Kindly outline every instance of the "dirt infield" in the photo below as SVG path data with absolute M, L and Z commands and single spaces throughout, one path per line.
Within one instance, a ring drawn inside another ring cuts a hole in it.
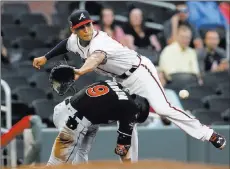
M 160 161 L 140 161 L 137 163 L 131 163 L 133 164 L 127 163 L 122 163 L 111 161 L 104 161 L 90 162 L 89 164 L 69 165 L 69 164 L 57 166 L 49 166 L 49 167 L 44 165 L 36 166 L 25 166 L 17 168 L 18 169 L 65 169 L 229 169 L 229 166 L 206 165 L 200 164 L 191 164 L 179 162 L 166 161 L 162 161 L 158 160 Z

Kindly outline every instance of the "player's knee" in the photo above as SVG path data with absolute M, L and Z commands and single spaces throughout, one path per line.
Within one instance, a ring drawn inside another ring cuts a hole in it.
M 167 113 L 165 112 L 170 112 L 171 111 L 171 107 L 170 109 L 169 105 L 165 106 L 163 106 L 159 104 L 159 105 L 154 106 L 153 108 L 156 113 L 160 115 L 164 115 Z
M 82 124 L 82 120 L 79 124 L 74 118 L 70 117 L 69 118 L 67 122 L 66 121 L 66 126 L 63 127 L 59 135 L 59 137 L 60 141 L 64 143 L 73 144 L 77 143 L 78 139 L 77 141 L 77 135 L 85 135 L 87 131 L 87 127 L 86 126 Z
M 74 134 L 69 131 L 68 131 L 66 127 L 62 128 L 64 129 L 59 133 L 58 140 L 61 142 L 59 143 L 66 144 L 72 144 L 76 141 L 75 140 Z

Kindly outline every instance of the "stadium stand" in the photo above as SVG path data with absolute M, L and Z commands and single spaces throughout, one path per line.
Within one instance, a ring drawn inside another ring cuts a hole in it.
M 45 18 L 42 14 L 37 14 L 27 13 L 29 14 L 25 14 L 19 15 L 16 19 L 16 23 L 20 24 L 21 25 L 29 27 L 27 28 L 34 26 L 34 25 L 43 24 L 47 24 L 47 22 Z
M 217 86 L 216 91 L 217 94 L 219 94 L 224 97 L 230 98 L 230 83 L 228 82 L 225 82 L 221 83 Z
M 2 25 L 8 25 L 16 23 L 14 22 L 14 18 L 11 14 L 3 13 L 1 15 L 1 21 Z
M 18 75 L 25 77 L 27 79 L 28 79 L 34 74 L 38 72 L 38 70 L 33 69 L 33 66 L 32 68 L 31 63 L 29 64 L 26 63 L 28 62 L 20 62 L 22 63 L 18 63 L 16 69 L 17 72 L 18 70 Z
M 210 110 L 219 112 L 219 114 L 223 111 L 229 108 L 229 98 L 225 97 L 218 96 L 214 95 L 209 95 L 211 96 L 207 96 L 202 99 L 203 102 L 206 108 L 210 109 Z
M 178 92 L 183 89 L 188 85 L 190 84 L 191 86 L 191 84 L 198 85 L 198 80 L 196 75 L 195 74 L 187 73 L 174 73 L 169 76 L 171 76 L 170 83 L 169 82 L 166 86 L 166 88 L 172 89 Z
M 195 109 L 202 108 L 204 108 L 204 105 L 200 99 L 194 98 L 189 98 L 185 99 L 181 99 L 181 102 L 185 110 L 187 110 L 191 111 Z
M 37 49 L 33 49 L 29 54 L 28 52 L 28 59 L 32 61 L 35 57 L 43 55 L 43 54 L 48 52 L 50 49 L 48 48 L 35 48 Z
M 23 86 L 15 88 L 12 92 L 12 95 L 13 99 L 21 101 L 26 104 L 30 106 L 31 106 L 31 104 L 34 100 L 38 99 L 47 98 L 46 94 L 45 93 L 42 89 L 35 88 L 24 86 Z
M 188 85 L 190 86 L 186 87 L 186 89 L 189 93 L 189 98 L 199 99 L 209 95 L 211 95 L 215 94 L 215 90 L 212 87 L 203 85 L 204 86 L 196 85 Z
M 60 40 L 60 32 L 68 28 L 67 16 L 75 9 L 80 7 L 79 2 L 71 2 L 57 1 L 54 6 L 55 10 L 51 17 L 53 22 L 49 25 L 45 14 L 41 10 L 41 13 L 33 13 L 28 4 L 19 2 L 5 3 L 2 6 L 1 21 L 1 29 L 2 41 L 7 50 L 7 54 L 10 60 L 10 64 L 6 65 L 1 62 L 1 79 L 5 80 L 10 86 L 12 93 L 12 124 L 14 124 L 27 115 L 36 114 L 40 116 L 43 122 L 49 127 L 54 127 L 51 116 L 55 105 L 62 100 L 87 85 L 99 80 L 106 80 L 110 78 L 91 73 L 82 77 L 78 81 L 74 83 L 73 88 L 63 96 L 59 96 L 51 88 L 49 82 L 49 72 L 59 61 L 79 68 L 84 62 L 78 55 L 71 52 L 51 59 L 47 64 L 43 67 L 39 71 L 33 68 L 32 63 L 33 58 L 44 55 Z M 230 125 L 230 108 L 229 104 L 230 98 L 230 75 L 228 70 L 223 72 L 208 72 L 204 73 L 202 78 L 204 83 L 203 85 L 198 84 L 198 79 L 194 74 L 184 73 L 171 74 L 171 79 L 165 87 L 174 90 L 177 94 L 181 89 L 186 89 L 189 93 L 189 97 L 185 99 L 180 99 L 185 110 L 188 110 L 199 119 L 202 123 L 210 125 Z M 92 2 L 86 1 L 84 7 L 96 18 L 96 24 L 99 21 L 100 11 L 103 7 L 109 6 L 113 8 L 115 12 L 115 23 L 121 26 L 128 22 L 128 14 L 130 9 L 137 7 L 143 10 L 147 27 L 151 29 L 156 35 L 163 48 L 165 47 L 164 36 L 162 31 L 163 23 L 175 14 L 175 10 L 168 8 L 151 5 L 151 3 L 133 2 L 122 1 L 118 3 L 114 1 L 108 2 L 104 1 Z M 156 66 L 158 65 L 160 53 L 148 48 L 137 48 L 137 52 L 149 58 Z M 226 30 L 222 27 L 218 27 L 217 30 L 220 35 L 221 47 L 226 48 Z M 202 26 L 199 31 L 203 38 L 208 29 Z M 1 87 L 1 99 L 2 105 L 5 105 L 5 94 Z M 1 122 L 2 126 L 6 126 L 5 114 L 2 114 Z M 18 157 L 23 158 L 21 148 Z M 23 144 L 19 141 L 19 145 Z
M 228 108 L 228 109 L 222 112 L 221 115 L 222 119 L 227 122 L 230 122 L 230 108 Z
M 58 102 L 56 101 L 44 99 L 37 99 L 32 102 L 32 106 L 34 109 L 35 114 L 39 115 L 42 119 L 44 123 L 45 123 L 50 127 L 54 127 L 54 125 L 52 121 L 52 113 L 55 106 Z
M 2 14 L 2 28 L 1 30 L 4 44 L 7 48 L 13 64 L 13 68 L 1 68 L 3 78 L 4 76 L 14 91 L 16 87 L 27 85 L 31 85 L 32 89 L 42 89 L 45 94 L 44 97 L 49 96 L 49 99 L 53 97 L 57 100 L 61 99 L 55 96 L 49 87 L 48 74 L 52 67 L 61 61 L 77 67 L 81 66 L 83 62 L 80 58 L 73 53 L 67 53 L 51 60 L 39 73 L 32 67 L 31 62 L 33 58 L 44 54 L 50 50 L 53 45 L 52 40 L 58 40 L 61 29 L 68 25 L 66 19 L 73 9 L 79 7 L 79 3 L 68 2 L 55 2 L 55 13 L 52 14 L 53 21 L 52 25 L 48 25 L 44 13 L 32 13 L 27 3 L 15 3 L 5 4 L 1 7 L 4 9 Z M 174 89 L 177 93 L 182 89 L 187 89 L 190 94 L 188 99 L 182 99 L 182 102 L 186 109 L 193 110 L 198 108 L 202 108 L 201 98 L 211 95 L 218 95 L 229 99 L 229 85 L 226 81 L 229 77 L 229 72 L 205 73 L 204 75 L 204 86 L 199 86 L 197 83 L 197 79 L 193 74 L 180 73 L 172 75 L 171 83 L 166 85 L 167 88 Z M 90 3 L 86 2 L 85 7 L 93 14 L 91 15 L 99 16 L 98 10 L 106 6 L 110 6 L 115 9 L 115 14 L 124 17 L 128 17 L 128 13 L 130 9 L 137 7 L 143 10 L 146 20 L 153 23 L 162 24 L 172 16 L 175 12 L 173 9 L 154 6 L 140 2 L 119 2 L 121 3 L 100 1 L 98 2 Z M 92 74 L 81 78 L 81 80 L 74 85 L 75 89 L 78 90 L 87 84 L 94 82 L 96 80 L 104 80 L 109 78 L 98 76 L 93 73 Z M 148 57 L 155 65 L 158 65 L 159 55 L 160 54 L 150 49 L 138 48 L 137 52 Z M 223 39 L 225 34 L 220 27 L 218 30 L 221 34 L 221 39 Z M 204 28 L 200 29 L 201 35 L 203 35 L 207 29 Z M 118 8 L 121 4 L 122 3 L 123 8 Z M 43 80 L 37 80 L 42 77 Z M 128 22 L 124 20 L 122 23 Z
M 192 114 L 204 124 L 209 125 L 210 125 L 215 122 L 217 121 L 221 121 L 221 117 L 219 113 L 219 112 L 209 110 L 205 109 L 194 109 L 196 110 L 192 111 Z
M 15 75 L 13 76 L 7 76 L 3 78 L 9 85 L 11 89 L 12 90 L 13 90 L 17 87 L 22 86 L 28 86 L 28 83 L 25 77 L 21 76 Z
M 228 71 L 223 71 L 225 72 L 206 72 L 208 73 L 204 74 L 203 81 L 204 79 L 204 84 L 209 85 L 215 87 L 217 87 L 218 84 L 224 82 L 229 82 L 229 77 L 230 75 Z
M 49 78 L 49 74 L 46 72 L 37 72 L 39 73 L 34 74 L 30 77 L 28 81 L 29 81 L 29 83 L 32 87 L 36 87 L 41 89 L 45 91 L 46 90 L 50 87 Z
M 14 2 L 16 3 L 4 3 L 2 7 L 3 11 L 3 13 L 11 14 L 15 14 L 19 15 L 22 14 L 29 13 L 31 12 L 28 4 L 26 3 L 18 3 Z
M 4 26 L 4 24 L 2 28 L 3 36 L 4 39 L 13 40 L 19 37 L 29 36 L 29 29 L 27 27 L 15 25 L 8 25 Z

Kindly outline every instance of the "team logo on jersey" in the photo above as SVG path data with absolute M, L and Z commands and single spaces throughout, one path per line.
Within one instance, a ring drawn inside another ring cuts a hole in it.
M 82 12 L 79 18 L 80 21 L 82 18 L 85 18 L 84 14 Z

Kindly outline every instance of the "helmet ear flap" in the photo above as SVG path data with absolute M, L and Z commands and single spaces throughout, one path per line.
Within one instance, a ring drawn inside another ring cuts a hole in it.
M 135 94 L 135 95 L 130 96 L 133 98 L 136 105 L 139 110 L 139 112 L 136 120 L 137 120 L 138 123 L 142 123 L 147 119 L 149 115 L 149 111 L 150 107 L 148 102 L 146 98 L 145 100 L 145 98 Z

